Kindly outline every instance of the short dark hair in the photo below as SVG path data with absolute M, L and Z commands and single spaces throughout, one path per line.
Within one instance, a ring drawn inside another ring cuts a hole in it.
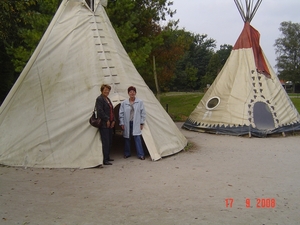
M 128 94 L 132 89 L 135 93 L 136 92 L 136 88 L 134 86 L 130 86 L 128 89 Z
M 102 93 L 104 89 L 107 88 L 110 90 L 111 90 L 111 86 L 107 84 L 103 84 L 103 86 L 102 84 L 100 90 Z

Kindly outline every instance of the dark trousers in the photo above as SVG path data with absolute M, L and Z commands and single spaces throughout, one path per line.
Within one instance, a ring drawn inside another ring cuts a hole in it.
M 110 150 L 112 146 L 112 141 L 113 129 L 109 128 L 101 128 L 99 129 L 102 143 L 103 158 L 103 162 L 108 162 L 109 158 Z

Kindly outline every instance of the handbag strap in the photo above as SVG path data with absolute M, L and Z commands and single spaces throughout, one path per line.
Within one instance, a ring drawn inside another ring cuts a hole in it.
M 96 120 L 98 118 L 97 113 L 96 106 L 95 106 L 93 111 L 93 115 L 94 113 Z

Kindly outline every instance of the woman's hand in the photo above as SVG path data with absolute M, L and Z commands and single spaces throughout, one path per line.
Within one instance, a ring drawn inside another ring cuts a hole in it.
M 115 125 L 115 121 L 112 121 L 110 127 L 111 128 L 113 128 Z

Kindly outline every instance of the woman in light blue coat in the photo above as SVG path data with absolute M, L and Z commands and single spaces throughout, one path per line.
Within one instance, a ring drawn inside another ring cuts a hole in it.
M 131 151 L 130 138 L 133 137 L 134 139 L 137 153 L 137 157 L 142 160 L 144 160 L 145 156 L 142 144 L 142 136 L 141 138 L 142 131 L 145 121 L 146 114 L 144 106 L 143 101 L 135 97 L 136 95 L 136 87 L 130 86 L 128 90 L 129 99 L 124 100 L 121 104 L 119 114 L 120 125 L 123 131 L 123 136 L 125 139 L 124 158 L 127 158 L 131 156 Z

